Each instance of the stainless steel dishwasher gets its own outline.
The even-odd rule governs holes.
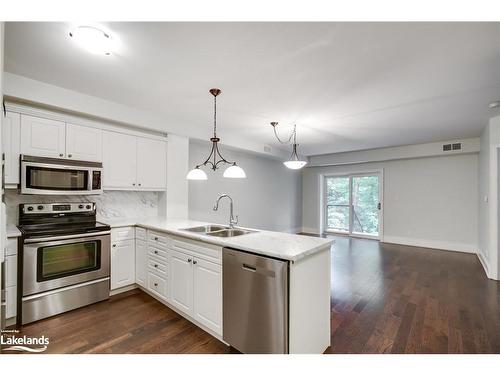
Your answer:
[[[223,248],[223,340],[242,353],[288,353],[288,262],[252,254],[229,248]]]

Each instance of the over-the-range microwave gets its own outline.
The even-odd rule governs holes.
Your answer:
[[[21,179],[20,190],[21,194],[54,195],[78,195],[101,194],[102,190],[101,184],[102,178],[102,163],[98,162],[94,162],[32,156],[26,155],[21,155]]]

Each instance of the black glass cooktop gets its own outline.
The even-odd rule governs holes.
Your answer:
[[[91,223],[78,223],[56,224],[53,223],[49,224],[31,224],[18,226],[24,237],[43,237],[90,233],[110,230],[110,226],[106,224],[98,222]]]

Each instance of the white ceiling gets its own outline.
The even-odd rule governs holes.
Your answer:
[[[68,36],[69,23],[6,23],[5,69],[9,72],[137,108],[154,112],[165,117],[167,132],[169,120],[179,122],[196,131],[196,137],[209,138],[211,129],[212,98],[207,89],[218,86],[224,92],[219,98],[219,136],[230,133],[276,147],[269,121],[279,121],[283,132],[293,123],[297,123],[301,153],[310,155],[478,136],[489,117],[500,114],[499,110],[488,110],[489,102],[500,99],[500,23],[140,23],[103,23],[119,44],[119,49],[111,56],[94,56],[78,48]]]

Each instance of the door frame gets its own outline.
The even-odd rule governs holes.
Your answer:
[[[347,235],[351,237],[373,239],[375,239],[383,242],[384,238],[384,168],[376,169],[357,171],[352,171],[328,173],[320,174],[319,179],[319,194],[320,230],[320,234],[326,233],[343,235]],[[351,185],[351,177],[365,176],[369,176],[372,175],[379,175],[379,200],[381,207],[379,214],[379,231],[378,236],[352,233],[352,222],[353,218],[352,211],[352,206],[350,206],[350,211],[349,224],[350,228],[348,233],[339,231],[328,231],[326,228],[326,190],[325,188],[326,178],[331,177],[348,177]],[[352,203],[352,189],[350,185],[349,192],[349,202]]]

